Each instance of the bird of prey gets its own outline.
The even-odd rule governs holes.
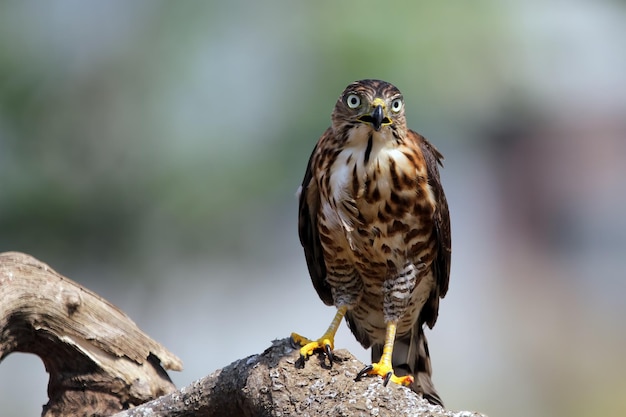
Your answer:
[[[439,299],[445,296],[448,288],[451,252],[450,222],[447,203],[440,181],[438,166],[443,158],[437,149],[419,134],[407,128],[403,95],[394,85],[380,80],[366,79],[349,84],[339,98],[332,113],[332,125],[325,131],[312,152],[299,193],[299,233],[313,285],[322,301],[338,310],[327,331],[318,340],[310,340],[296,333],[291,334],[293,342],[301,346],[299,366],[315,351],[325,352],[332,366],[335,333],[344,317],[357,340],[366,348],[372,347],[372,365],[367,366],[357,375],[356,381],[367,375],[381,375],[386,385],[389,380],[410,387],[434,404],[443,404],[431,381],[432,371],[427,343],[423,329],[424,324],[432,328],[438,316]]]

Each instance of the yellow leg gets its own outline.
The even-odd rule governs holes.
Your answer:
[[[413,377],[409,375],[401,377],[397,377],[393,371],[392,362],[392,357],[393,349],[396,333],[396,323],[387,323],[385,342],[382,355],[378,363],[366,366],[363,370],[360,371],[356,378],[357,381],[366,374],[371,375],[381,375],[384,379],[384,385],[386,385],[390,380],[395,383],[407,386],[413,383],[414,379]]]
[[[335,335],[347,310],[345,306],[339,308],[331,323],[325,333],[318,340],[311,340],[296,333],[291,333],[291,339],[296,343],[302,346],[300,350],[300,356],[299,365],[304,365],[304,361],[317,350],[322,349],[328,357],[331,364],[333,360],[332,351],[334,348],[334,341]]]

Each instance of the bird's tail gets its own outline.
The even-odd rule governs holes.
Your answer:
[[[420,394],[432,404],[443,406],[443,403],[434,386],[431,378],[432,370],[428,346],[425,334],[421,325],[417,323],[411,332],[397,338],[395,342],[392,357],[392,365],[397,376],[414,375],[415,382],[409,387],[415,392]],[[379,361],[383,350],[383,345],[375,344],[372,347],[372,362],[375,363]]]

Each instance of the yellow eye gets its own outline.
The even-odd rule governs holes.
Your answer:
[[[359,96],[355,94],[351,94],[347,96],[346,101],[347,106],[352,109],[358,108],[361,104],[361,100]]]
[[[402,109],[403,103],[401,98],[397,98],[393,100],[391,104],[391,108],[392,112],[397,113]]]

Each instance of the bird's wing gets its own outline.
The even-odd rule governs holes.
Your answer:
[[[333,305],[333,299],[330,286],[326,280],[326,268],[318,228],[318,214],[320,207],[320,196],[318,186],[313,173],[313,161],[320,143],[328,136],[332,134],[330,127],[324,134],[314,149],[309,159],[299,196],[299,207],[298,228],[300,241],[304,249],[306,261],[313,285],[322,301],[327,305]]]
[[[426,322],[429,327],[433,327],[437,319],[439,303],[439,298],[443,298],[448,291],[451,257],[451,242],[450,219],[447,201],[440,180],[438,165],[442,165],[443,156],[437,149],[424,138],[416,132],[409,130],[409,137],[419,145],[427,165],[428,181],[436,201],[436,210],[434,214],[434,237],[437,242],[437,255],[433,264],[434,272],[436,279],[436,287],[422,310],[419,324]]]

